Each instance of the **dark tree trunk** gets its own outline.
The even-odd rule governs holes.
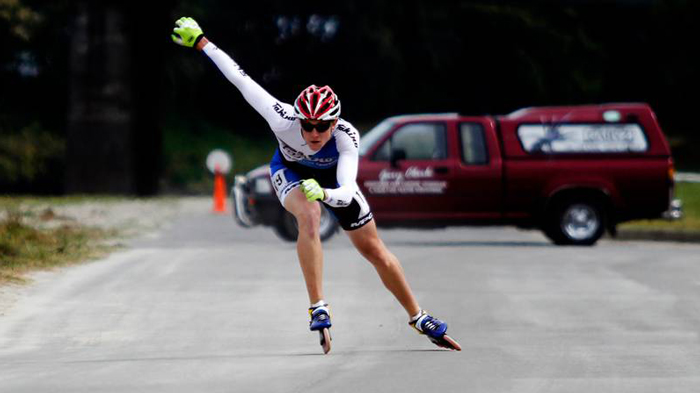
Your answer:
[[[146,2],[136,1],[130,3],[131,29],[133,33],[130,38],[132,65],[131,87],[135,93],[133,100],[133,163],[136,170],[134,174],[135,191],[140,195],[151,195],[157,193],[162,164],[162,140],[161,119],[163,111],[161,104],[165,95],[163,90],[165,70],[165,48],[171,45],[169,35],[173,25],[169,12],[172,8],[173,0],[154,0]]]
[[[156,39],[168,30],[165,25],[169,9],[166,1],[140,2],[92,2],[84,1],[77,4],[70,56],[70,87],[66,173],[66,193],[108,193],[149,195],[157,192],[160,167],[161,134],[160,125],[160,78],[162,67],[162,48],[164,40]]]

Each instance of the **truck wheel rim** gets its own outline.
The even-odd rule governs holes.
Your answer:
[[[599,228],[600,222],[597,212],[590,206],[582,204],[577,204],[569,207],[564,213],[562,221],[562,228],[565,234],[570,238],[574,240],[585,240],[593,237]]]
[[[322,207],[321,215],[320,220],[319,231],[322,236],[328,231],[330,230],[330,226],[334,225],[333,224],[333,219],[330,214],[326,209]]]

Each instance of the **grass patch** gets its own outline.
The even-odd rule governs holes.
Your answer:
[[[103,256],[116,247],[105,244],[104,240],[117,236],[116,231],[84,226],[75,223],[65,224],[52,228],[41,228],[27,223],[25,219],[26,213],[15,208],[9,207],[0,222],[0,283],[15,282],[24,282],[23,277],[27,272],[63,266]]]
[[[658,220],[644,220],[634,221],[621,225],[619,229],[635,229],[658,230],[673,232],[695,232],[700,233],[700,183],[689,183],[681,182],[676,184],[676,188],[675,193],[677,198],[681,199],[683,206],[683,211],[684,215],[682,219],[676,221]]]
[[[259,129],[260,137],[256,138],[237,134],[231,130],[208,123],[201,123],[189,130],[186,122],[179,123],[172,120],[164,132],[163,151],[164,169],[161,189],[165,192],[170,192],[194,194],[209,194],[213,188],[213,176],[205,166],[207,156],[213,149],[221,149],[229,153],[233,158],[234,162],[233,173],[228,176],[230,182],[234,173],[244,173],[270,161],[275,150],[276,144],[272,131],[266,128]]]
[[[87,195],[75,194],[77,195],[59,196],[43,196],[21,195],[0,195],[0,207],[9,210],[20,211],[20,205],[27,208],[47,205],[57,207],[91,202],[108,203],[118,203],[126,198],[122,196],[98,195]],[[32,213],[26,209],[22,209],[20,214],[24,216]]]

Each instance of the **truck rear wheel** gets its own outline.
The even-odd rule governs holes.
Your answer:
[[[273,227],[276,234],[285,241],[296,242],[298,235],[298,229],[296,221],[293,215],[286,211],[282,213],[281,219],[277,221]],[[324,241],[330,238],[337,232],[339,227],[337,222],[333,216],[323,207],[321,211],[320,227],[319,229],[321,241]]]
[[[550,212],[544,230],[545,234],[557,245],[594,245],[603,234],[605,227],[605,221],[604,210],[601,204],[594,199],[568,199],[557,204]]]

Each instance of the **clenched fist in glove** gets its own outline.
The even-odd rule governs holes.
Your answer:
[[[306,197],[308,201],[322,200],[325,198],[325,194],[323,190],[319,184],[315,179],[308,179],[303,181],[300,188]]]
[[[174,42],[180,45],[188,47],[194,47],[204,36],[202,30],[196,21],[189,17],[182,17],[175,22],[177,26],[173,30],[171,37]]]

